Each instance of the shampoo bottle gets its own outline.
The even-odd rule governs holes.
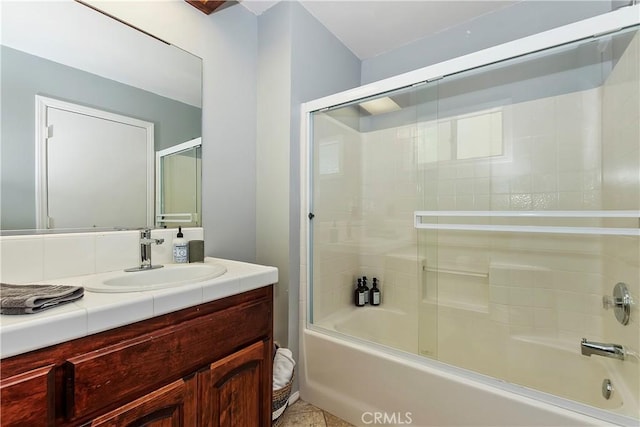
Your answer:
[[[372,289],[371,287],[370,292],[369,301],[371,305],[376,306],[380,305],[381,301],[381,293],[378,287],[377,279],[373,277]]]
[[[184,238],[183,234],[180,226],[176,237],[173,241],[173,261],[176,263],[188,263],[188,242]]]
[[[362,285],[362,279],[358,278],[357,282],[357,286],[354,292],[354,302],[355,306],[360,307],[364,306],[365,304],[365,294],[364,289]]]
[[[370,290],[368,286],[367,285],[367,280],[366,276],[363,276],[362,281],[363,290],[365,295],[365,304],[367,304],[370,302],[369,297],[370,296],[369,293]]]

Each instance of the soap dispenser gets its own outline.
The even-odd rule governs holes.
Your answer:
[[[358,278],[357,280],[357,284],[356,288],[354,292],[354,302],[355,306],[360,307],[364,306],[365,304],[365,294],[364,289],[362,285],[362,279]]]
[[[173,241],[173,261],[176,263],[188,263],[188,243],[184,236],[179,225],[179,229],[175,239]]]
[[[373,280],[372,288],[370,289],[370,293],[369,302],[371,305],[376,306],[380,305],[381,301],[381,293],[378,287],[378,283],[377,278],[374,277]]]
[[[369,304],[370,301],[369,300],[370,295],[369,294],[370,289],[367,285],[367,278],[368,277],[364,276],[362,278],[362,285],[364,294],[365,304]]]

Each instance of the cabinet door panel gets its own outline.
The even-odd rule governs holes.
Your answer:
[[[218,386],[219,394],[219,405],[220,411],[219,418],[221,427],[227,427],[245,425],[249,425],[248,420],[258,420],[260,407],[257,393],[252,393],[244,398],[238,398],[248,392],[258,390],[260,382],[260,371],[258,363],[252,363],[238,372],[231,375],[228,379]]]
[[[196,413],[197,403],[195,397],[195,377],[187,381],[179,380],[159,389],[102,416],[93,420],[90,426],[101,427],[117,427],[121,426],[136,427],[191,427],[196,425]]]
[[[200,414],[202,427],[242,427],[265,426],[270,425],[270,418],[271,382],[267,380],[271,372],[268,368],[270,359],[269,341],[260,341],[223,359],[210,365],[207,371],[199,372],[198,383],[201,405]]]
[[[54,366],[50,365],[7,378],[0,382],[0,395],[1,409],[0,419],[2,427],[16,427],[21,426],[28,427],[53,426],[54,414]]]

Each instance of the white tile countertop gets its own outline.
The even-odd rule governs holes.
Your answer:
[[[272,284],[278,281],[278,268],[215,258],[206,258],[206,262],[220,263],[226,267],[226,273],[214,279],[164,289],[122,293],[98,293],[85,290],[83,297],[76,301],[35,314],[17,315],[0,315],[0,357],[4,358],[78,338],[200,304],[230,296]],[[96,275],[86,275],[44,281],[41,283],[75,285],[79,286]]]

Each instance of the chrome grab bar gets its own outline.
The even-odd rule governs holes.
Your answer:
[[[606,343],[602,343],[589,341],[585,338],[582,338],[581,345],[581,351],[582,355],[588,356],[595,355],[623,360],[625,359],[625,355],[626,353],[624,347],[618,344]]]

